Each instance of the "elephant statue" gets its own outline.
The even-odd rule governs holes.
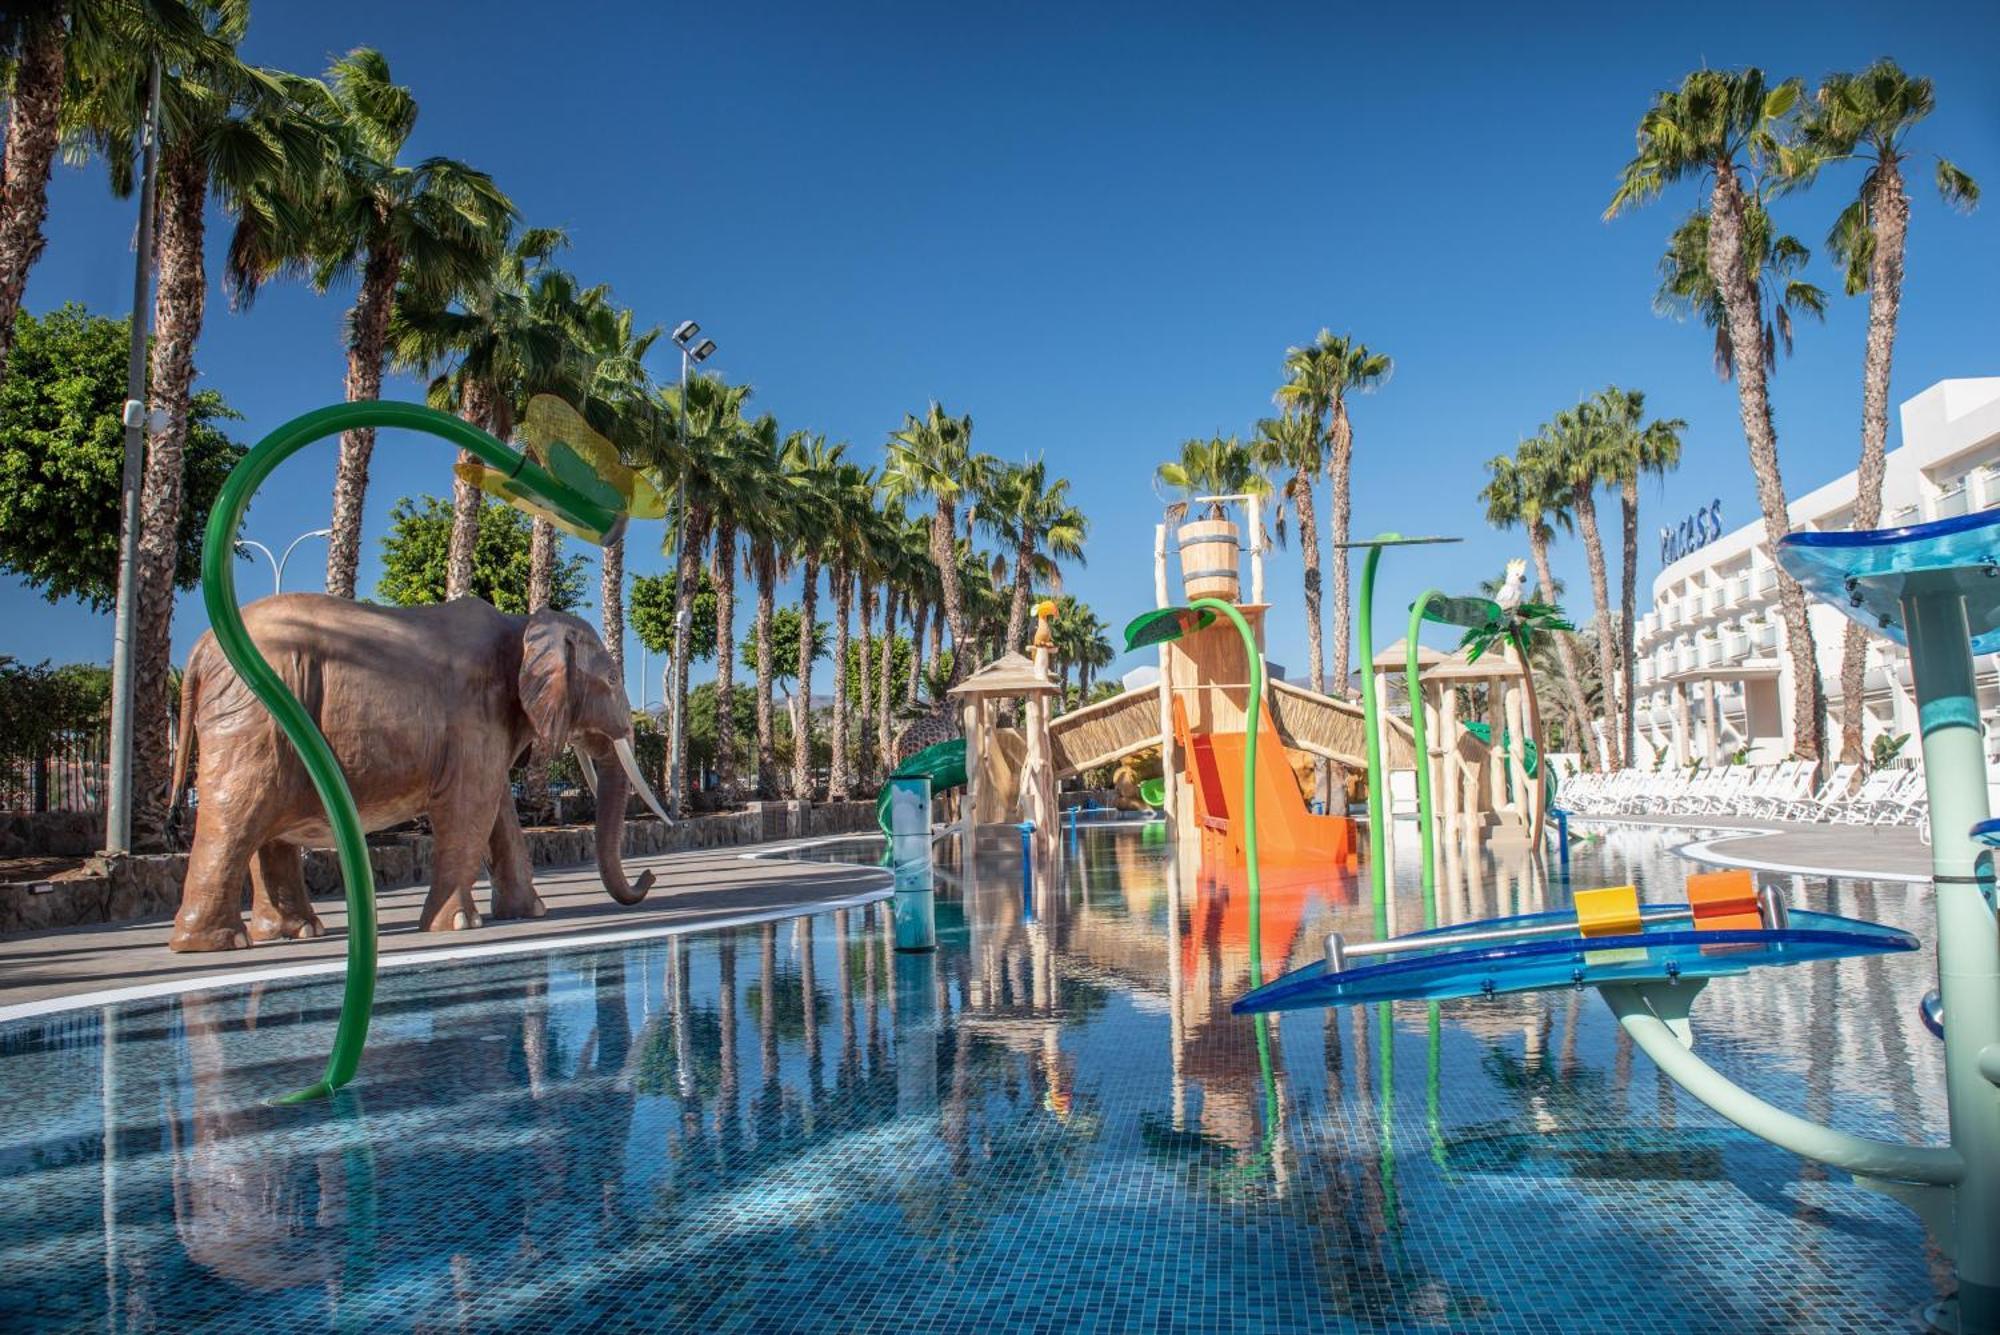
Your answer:
[[[597,761],[596,866],[612,899],[630,906],[645,897],[654,875],[629,881],[620,862],[626,803],[634,785],[657,813],[659,806],[633,761],[631,711],[613,661],[595,631],[579,618],[553,610],[513,617],[469,596],[434,606],[393,608],[312,594],[286,594],[260,600],[243,609],[252,640],[325,735],[344,773],[365,828],[372,832],[428,814],[434,833],[432,880],[419,924],[426,931],[460,930],[481,924],[471,891],[484,863],[492,869],[494,918],[536,917],[544,913],[509,786],[509,770],[534,743],[550,755],[573,744],[589,777]],[[199,804],[182,900],[169,945],[176,951],[221,950],[267,941],[319,936],[323,929],[304,888],[302,848],[331,839],[324,810],[301,759],[265,708],[229,666],[211,632],[196,643],[184,675],[174,793],[180,793],[193,741],[200,751]],[[246,871],[253,891],[247,934],[240,905]]]

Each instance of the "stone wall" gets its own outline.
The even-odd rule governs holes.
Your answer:
[[[184,853],[96,859],[80,871],[47,881],[0,884],[0,936],[63,927],[116,923],[171,914],[178,909],[187,860]],[[746,811],[690,818],[669,827],[652,818],[627,820],[623,853],[629,858],[754,844],[799,837],[874,832],[877,828],[873,802],[815,804],[754,802]],[[400,833],[372,836],[369,850],[378,890],[426,883],[430,875],[432,839],[428,834]],[[525,830],[531,859],[536,867],[576,867],[595,863],[595,834],[588,825]],[[344,893],[336,856],[331,849],[311,849],[305,855],[304,872],[308,893],[315,899],[339,899]]]

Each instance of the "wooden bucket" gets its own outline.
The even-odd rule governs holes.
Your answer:
[[[1236,602],[1239,594],[1238,556],[1238,525],[1226,519],[1204,519],[1183,523],[1177,531],[1185,595],[1190,600],[1207,597]]]

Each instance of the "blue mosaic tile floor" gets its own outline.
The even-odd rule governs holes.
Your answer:
[[[1950,1274],[1901,1207],[1728,1127],[1678,1093],[1621,1039],[1598,1000],[1575,992],[1250,1019],[1227,1014],[1249,983],[1248,918],[1240,887],[1171,879],[1164,848],[1129,830],[1089,832],[1057,881],[1023,892],[1017,852],[997,842],[971,876],[941,872],[939,952],[895,956],[876,908],[633,945],[384,973],[363,1078],[334,1105],[273,1109],[262,1102],[317,1075],[338,1005],[338,980],[205,992],[0,1026],[0,1329],[156,1331],[441,1330],[1186,1330],[1771,1331],[1904,1329]],[[1695,1011],[1703,1055],[1768,1099],[1859,1132],[1942,1137],[1941,1057],[1914,1014],[1931,974],[1927,955],[1770,972],[1714,984]],[[1368,935],[1365,889],[1348,876],[1264,892],[1265,974],[1307,958],[1327,929]],[[1561,906],[1570,888],[1483,861],[1445,876],[1447,919]],[[1669,898],[1682,870],[1658,835],[1635,831],[1579,854],[1574,885],[1639,881]],[[1796,901],[1935,934],[1914,888],[1789,882]],[[830,854],[872,861],[876,848],[858,841]]]

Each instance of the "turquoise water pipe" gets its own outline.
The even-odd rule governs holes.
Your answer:
[[[334,1042],[322,1080],[277,1102],[292,1103],[326,1097],[352,1080],[365,1046],[377,974],[377,932],[373,874],[360,817],[337,758],[309,714],[257,648],[244,626],[234,580],[234,546],[241,520],[253,494],[279,465],[305,447],[350,430],[370,428],[406,429],[433,435],[468,451],[509,477],[578,529],[613,537],[622,525],[623,516],[587,498],[489,434],[456,417],[416,404],[382,401],[360,401],[319,409],[279,426],[250,450],[231,470],[212,509],[204,538],[202,577],[204,604],[219,646],[232,667],[272,715],[298,753],[325,809],[344,882],[348,915],[346,981]]]

